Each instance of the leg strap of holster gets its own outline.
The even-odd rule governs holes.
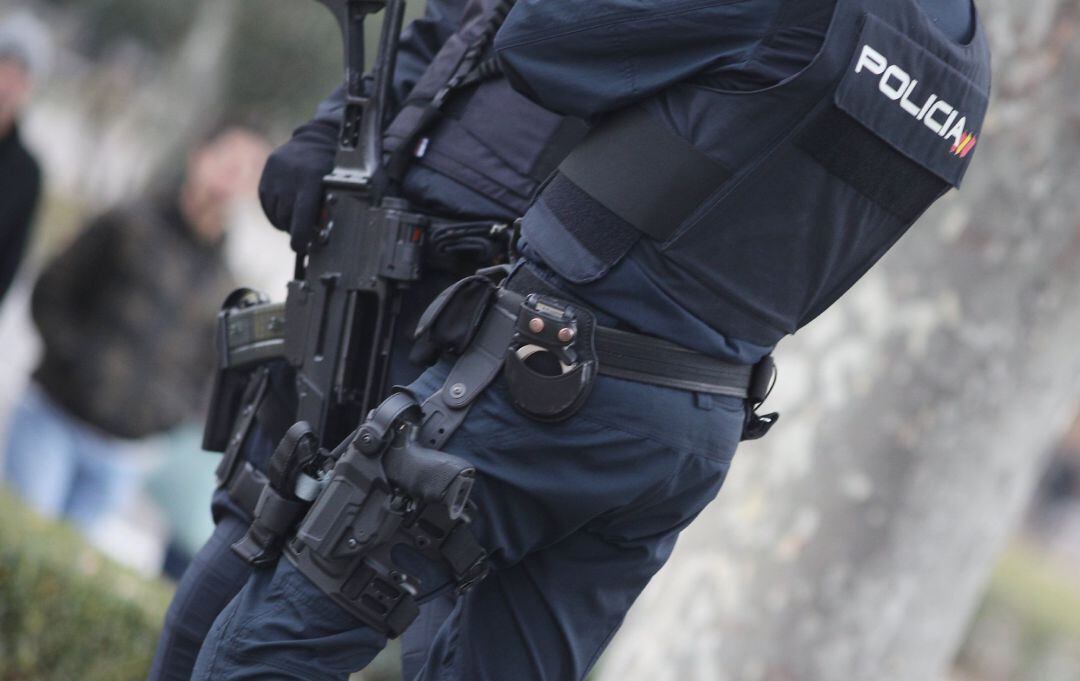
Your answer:
[[[508,346],[515,333],[521,295],[500,287],[494,301],[483,320],[474,340],[455,363],[442,387],[423,403],[424,422],[419,435],[425,445],[436,449],[442,447],[464,420],[473,402],[491,383],[501,371]]]
[[[267,484],[267,476],[242,457],[243,449],[253,429],[258,425],[272,441],[281,441],[285,436],[287,426],[291,423],[289,411],[274,392],[274,370],[268,363],[254,370],[241,400],[235,423],[216,473],[218,487],[226,490],[232,500],[250,516],[254,515],[263,486]]]
[[[238,417],[221,460],[216,470],[217,486],[232,489],[237,474],[241,468],[241,452],[256,418],[259,407],[265,399],[269,386],[270,372],[268,367],[264,366],[255,370],[243,395]],[[254,510],[245,506],[245,510],[252,511]],[[243,505],[243,501],[236,499]]]

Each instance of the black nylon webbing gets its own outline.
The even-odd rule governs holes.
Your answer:
[[[229,482],[226,488],[230,498],[248,514],[253,517],[261,494],[268,481],[266,477],[252,466],[245,462],[238,469]]]
[[[596,352],[599,359],[599,373],[619,378],[665,387],[747,399],[754,369],[754,365],[738,365],[717,360],[662,340],[602,327],[597,327],[595,339]]]
[[[486,21],[472,43],[468,45],[460,63],[451,73],[447,81],[420,110],[419,114],[408,114],[416,117],[413,123],[401,136],[401,141],[386,161],[385,170],[387,177],[398,183],[402,181],[414,156],[416,143],[442,118],[444,107],[449,97],[459,90],[474,86],[486,80],[501,76],[498,60],[481,61],[482,54],[490,45],[517,0],[502,0],[491,9]]]
[[[241,401],[241,408],[235,425],[222,458],[214,473],[219,487],[227,485],[233,476],[241,459],[241,450],[247,438],[256,416],[256,411],[265,398],[270,383],[269,370],[265,367],[261,367],[250,379]]]
[[[949,188],[949,184],[916,162],[910,159],[841,109],[831,106],[822,111],[797,138],[796,145],[806,152],[832,174],[907,224],[914,221],[938,198]]]
[[[617,378],[682,390],[744,398],[749,397],[755,366],[724,362],[659,338],[619,330],[598,325],[593,333],[599,373]],[[572,296],[553,287],[526,267],[518,268],[507,282],[507,288],[520,294],[539,293],[561,299],[579,306],[588,307]]]
[[[595,200],[627,223],[656,240],[666,241],[691,214],[732,175],[728,170],[698,150],[689,142],[653,119],[644,108],[634,107],[596,126],[559,166],[561,173]]]

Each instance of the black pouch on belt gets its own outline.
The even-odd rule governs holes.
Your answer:
[[[500,267],[480,271],[455,283],[442,292],[429,306],[420,318],[414,333],[415,344],[410,354],[410,359],[417,364],[426,365],[433,364],[443,352],[459,356],[473,340],[495,296],[497,284],[505,275],[505,269]]]
[[[517,409],[534,420],[546,422],[557,422],[569,418],[581,408],[590,395],[598,368],[594,339],[595,319],[590,311],[551,297],[531,293],[521,305],[514,338],[507,352],[504,367],[505,376],[512,403]]]

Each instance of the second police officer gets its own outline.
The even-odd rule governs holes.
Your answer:
[[[494,46],[509,83],[538,105],[596,123],[545,184],[523,219],[520,260],[461,359],[437,363],[409,388],[429,413],[448,417],[443,450],[468,460],[476,469],[474,533],[489,553],[490,575],[458,598],[443,624],[425,628],[428,655],[416,678],[485,681],[531,678],[562,681],[585,678],[641,590],[667,559],[679,534],[718,492],[740,438],[761,436],[773,419],[756,415],[772,347],[824,311],[893,245],[935,200],[961,183],[977,145],[988,102],[990,67],[986,34],[970,0],[778,0],[644,3],[634,0],[519,0],[498,33]],[[395,629],[333,587],[333,556],[320,567],[310,532],[291,544],[289,558],[256,573],[216,621],[196,664],[196,679],[342,679],[369,663]],[[485,366],[484,381],[473,382],[493,336],[505,340],[505,366]],[[424,574],[420,600],[445,592],[438,579]],[[505,338],[496,333],[507,310],[521,310]],[[548,388],[580,378],[577,394]]]
[[[423,17],[413,22],[403,34],[399,47],[393,88],[395,117],[386,148],[405,151],[422,142],[426,148],[422,159],[407,153],[397,154],[402,194],[418,208],[446,219],[473,222],[476,228],[447,243],[446,252],[433,256],[406,297],[392,361],[390,383],[409,383],[423,367],[408,360],[412,325],[430,300],[450,283],[501,255],[497,240],[492,242],[477,233],[500,223],[508,225],[523,214],[535,189],[587,129],[582,121],[553,114],[513,91],[496,70],[445,98],[445,113],[420,130],[415,123],[466,48],[488,44],[510,3],[491,0],[428,0]],[[252,568],[229,548],[245,535],[272,450],[295,418],[295,392],[290,371],[282,359],[267,366],[267,385],[234,457],[227,453],[219,472],[220,487],[213,500],[215,531],[184,574],[171,603],[149,677],[150,681],[188,681],[200,646],[216,616],[247,580]],[[344,96],[340,89],[321,104],[314,118],[296,130],[291,140],[272,154],[261,179],[260,198],[267,215],[276,228],[290,232],[293,249],[303,253],[317,224],[325,177],[333,167]],[[431,621],[439,621],[437,604],[431,604]],[[406,669],[413,657],[406,645]]]

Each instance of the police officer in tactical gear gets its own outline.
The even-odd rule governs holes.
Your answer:
[[[444,50],[440,63],[433,63],[444,45],[482,43],[490,12],[501,3],[460,0],[428,0],[423,17],[413,22],[403,34],[397,54],[392,110],[398,111],[385,144],[395,159],[402,195],[424,212],[474,226],[432,244],[419,280],[404,298],[389,378],[391,384],[409,384],[424,367],[408,361],[412,327],[435,294],[460,277],[503,256],[500,240],[488,238],[492,228],[501,229],[523,214],[535,189],[585,131],[585,123],[551,113],[511,89],[497,72],[446,97],[446,115],[430,116],[423,130],[414,125],[417,113],[427,111],[440,74],[454,50]],[[215,532],[185,572],[169,609],[149,679],[189,680],[199,647],[214,619],[247,580],[252,568],[230,549],[246,532],[261,490],[271,452],[295,420],[296,398],[292,370],[283,359],[261,366],[241,400],[252,407],[246,430],[237,426],[233,432],[242,434],[227,452],[219,471],[219,487],[213,502]],[[319,106],[314,119],[295,130],[292,139],[272,154],[261,179],[260,196],[266,214],[276,227],[290,233],[293,249],[304,252],[313,237],[323,194],[322,182],[333,166],[344,97],[340,89]],[[423,140],[427,153],[420,157],[397,151],[412,137],[410,150]],[[411,649],[405,644],[406,669],[410,669]],[[421,641],[420,653],[426,651],[426,641]]]
[[[379,407],[313,477],[314,501],[276,565],[256,572],[215,623],[196,664],[195,679],[290,678],[342,679],[365,664],[416,616],[415,603],[452,593],[453,610],[442,624],[416,623],[430,639],[423,666],[413,679],[584,679],[644,585],[668,558],[679,533],[719,491],[739,439],[762,435],[775,419],[755,413],[773,373],[767,357],[779,339],[808,323],[846,291],[948,189],[959,185],[973,158],[987,107],[990,73],[986,35],[970,0],[765,0],[738,3],[518,0],[494,42],[507,81],[537,104],[596,123],[544,185],[524,217],[519,260],[506,281],[485,290],[487,276],[465,280],[443,294],[421,319],[420,336],[445,348],[442,360]],[[487,579],[462,581],[452,552],[426,552],[418,509],[449,507],[445,497],[430,501],[431,481],[407,480],[395,466],[395,453],[416,443],[468,461],[474,470],[470,530],[487,552]]]

